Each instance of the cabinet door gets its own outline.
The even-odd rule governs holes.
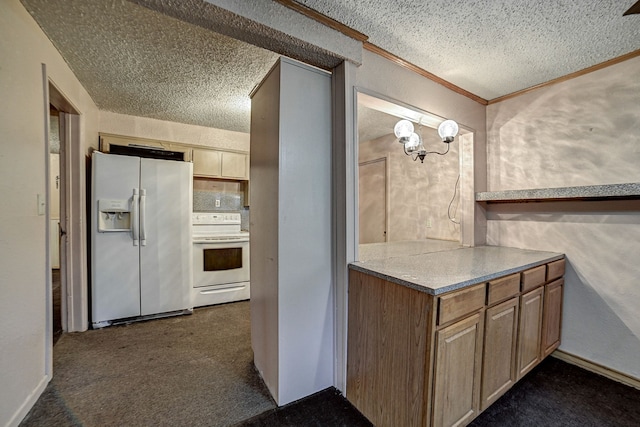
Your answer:
[[[543,308],[543,297],[544,287],[539,287],[521,297],[518,348],[518,380],[537,365],[540,360],[540,350]]]
[[[560,343],[562,310],[563,278],[545,286],[544,301],[544,309],[542,333],[542,341],[541,358],[546,357],[558,347]]]
[[[221,177],[221,165],[220,152],[214,150],[198,149],[193,149],[193,176],[214,177]]]
[[[225,178],[244,179],[248,179],[247,156],[246,154],[227,152],[221,152],[221,175]]]
[[[484,410],[509,389],[516,380],[516,358],[519,297],[515,297],[503,303],[486,310],[481,393],[481,409]]]
[[[479,412],[479,392],[480,388],[483,316],[479,313],[444,328],[436,333],[436,352],[434,372],[433,409],[433,427],[448,426],[465,424],[477,416]]]

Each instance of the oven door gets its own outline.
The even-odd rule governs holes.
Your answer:
[[[229,284],[249,281],[249,244],[248,240],[243,239],[243,241],[213,240],[201,241],[195,240],[193,253],[194,257],[194,272],[193,276],[194,284],[196,288],[200,287]]]

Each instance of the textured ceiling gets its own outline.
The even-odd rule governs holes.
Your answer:
[[[363,106],[359,104],[357,112],[358,114],[358,142],[360,143],[379,138],[379,137],[393,133],[393,129],[399,118],[395,116]]]
[[[636,50],[640,48],[640,15],[621,16],[637,0],[405,0],[401,1],[381,0],[297,0],[307,6],[369,36],[370,42],[482,98],[492,99],[566,75]]]
[[[275,53],[234,39],[234,26],[223,10],[201,0],[21,0],[25,6],[61,53],[101,110],[244,132],[249,131],[250,113],[249,92],[265,75],[279,56]],[[304,4],[369,36],[370,42],[480,97],[491,99],[529,87],[611,59],[640,48],[640,15],[621,16],[635,0],[402,0],[298,0]],[[296,58],[298,46],[287,47],[287,36],[279,34],[272,49]],[[319,67],[331,60],[324,52],[310,52],[311,63],[316,57]],[[211,23],[216,18],[227,23],[222,25]],[[245,30],[261,33],[250,24]],[[256,38],[252,43],[268,48]]]
[[[100,109],[125,114],[244,132],[249,132],[250,114],[249,92],[266,74],[278,58],[277,54],[165,15],[126,1],[46,0],[26,0],[22,2],[60,52]]]

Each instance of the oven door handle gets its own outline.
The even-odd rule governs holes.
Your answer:
[[[217,240],[211,239],[199,239],[195,238],[197,239],[193,239],[193,243],[196,244],[217,244],[238,243],[249,242],[249,238],[227,239],[221,239]]]

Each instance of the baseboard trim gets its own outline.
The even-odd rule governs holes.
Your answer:
[[[7,423],[5,427],[17,427],[35,404],[42,393],[45,389],[51,378],[45,374],[34,390],[30,393],[22,404]]]
[[[640,390],[640,379],[636,378],[615,370],[585,359],[581,357],[559,350],[555,350],[551,355],[551,356],[600,375]]]

